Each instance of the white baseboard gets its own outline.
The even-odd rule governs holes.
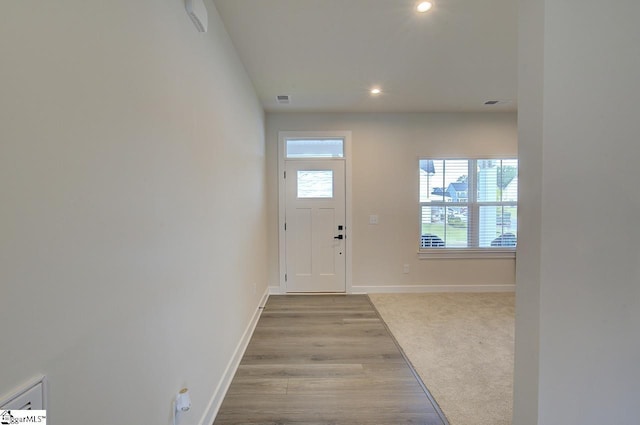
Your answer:
[[[348,293],[355,294],[380,293],[432,293],[455,292],[515,292],[515,284],[487,284],[485,285],[388,285],[376,286],[354,285]],[[268,287],[269,295],[281,295],[286,294],[279,286]]]
[[[269,287],[267,287],[258,305],[254,314],[237,345],[236,349],[225,370],[223,376],[213,394],[202,418],[198,425],[208,425],[212,424],[219,410],[246,349],[252,336],[261,314],[264,306],[269,296]]]
[[[460,292],[515,292],[515,284],[494,284],[492,285],[398,285],[376,286],[352,286],[352,293],[427,293]]]

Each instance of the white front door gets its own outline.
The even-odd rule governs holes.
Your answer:
[[[286,246],[286,292],[346,292],[346,273],[345,178],[345,164],[343,160],[287,160],[285,184],[286,192],[285,224]]]

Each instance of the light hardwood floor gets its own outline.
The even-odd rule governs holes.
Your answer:
[[[414,374],[366,295],[329,295],[315,296],[291,295],[270,297],[214,423],[215,425],[248,424],[271,424],[399,425],[404,424],[447,425]]]

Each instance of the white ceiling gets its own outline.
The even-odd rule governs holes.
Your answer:
[[[266,111],[414,112],[487,111],[516,111],[517,75],[517,0],[433,0],[434,8],[425,14],[415,13],[415,0],[214,0],[231,39],[253,82]],[[290,105],[278,105],[276,95],[291,95]],[[374,84],[380,86],[384,93],[375,98],[368,92]],[[486,100],[509,100],[505,105],[484,106]]]

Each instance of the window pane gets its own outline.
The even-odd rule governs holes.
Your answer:
[[[344,156],[344,139],[286,139],[286,158],[340,158]]]
[[[502,190],[502,201],[507,202],[517,202],[518,198],[518,160],[502,160],[502,166],[500,175],[499,186]]]
[[[479,210],[479,247],[515,247],[517,243],[517,207],[507,206],[481,206]]]
[[[457,207],[431,206],[423,206],[421,209],[422,231],[420,244],[420,248],[464,248],[468,247],[468,221],[467,208]]]
[[[421,248],[445,247],[445,226],[446,220],[444,207],[422,207],[421,210],[422,221]]]
[[[500,168],[500,160],[477,160],[477,198],[478,202],[493,202],[500,201],[500,192],[498,189],[498,176]]]
[[[443,166],[444,160],[426,160],[420,160],[420,202],[440,202],[444,201],[444,192],[441,187]],[[439,174],[435,171],[438,170]],[[436,190],[439,185],[440,187]]]
[[[487,160],[477,160],[477,186],[478,184],[477,198],[479,202],[516,202],[518,181],[517,175],[518,171],[518,163],[516,159],[508,160]]]
[[[446,160],[445,163],[443,187],[445,191],[445,200],[451,202],[468,202],[468,173],[469,171],[468,160]]]
[[[297,173],[297,194],[298,198],[333,198],[333,170],[299,170]]]
[[[466,208],[447,208],[447,215],[446,238],[445,243],[447,248],[464,248],[468,247],[468,221]]]
[[[468,160],[440,160],[422,159],[420,162],[420,202],[468,202]]]

